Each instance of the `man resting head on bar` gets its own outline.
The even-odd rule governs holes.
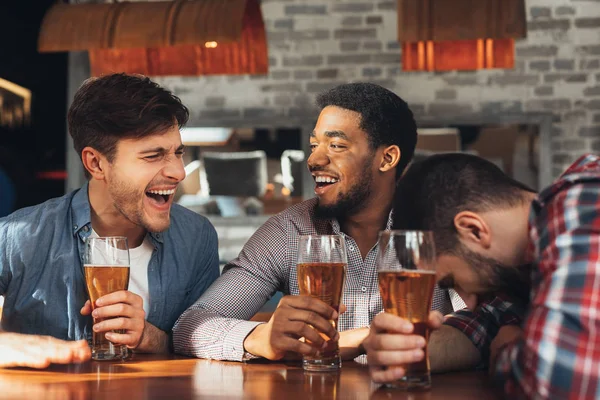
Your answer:
[[[174,329],[174,346],[176,352],[203,358],[240,361],[260,357],[272,360],[282,359],[288,352],[297,355],[314,355],[324,342],[319,331],[334,339],[339,337],[329,320],[334,318],[336,311],[320,300],[299,295],[296,271],[299,235],[312,234],[344,234],[348,253],[347,278],[343,296],[347,311],[339,317],[341,357],[353,358],[363,353],[361,344],[368,333],[371,319],[383,309],[378,287],[375,262],[378,232],[391,226],[392,201],[396,184],[412,157],[417,137],[415,120],[406,102],[387,89],[368,83],[352,83],[336,87],[320,95],[317,102],[321,112],[310,138],[311,153],[306,162],[315,182],[315,198],[296,205],[271,218],[250,238],[237,258],[226,265],[223,274],[197,302],[181,316]],[[278,290],[286,294],[267,323],[248,321]],[[445,313],[453,311],[448,292],[436,290],[432,307]],[[305,336],[311,343],[300,341]]]
[[[79,190],[36,206],[20,210],[0,220],[0,295],[5,297],[0,335],[0,366],[46,367],[50,362],[65,363],[87,360],[91,355],[87,342],[93,331],[106,333],[107,339],[139,352],[165,352],[169,350],[169,334],[178,316],[197,299],[219,274],[216,231],[204,217],[171,203],[177,186],[186,176],[182,160],[183,148],[179,130],[188,120],[188,111],[179,99],[146,77],[116,74],[87,80],[77,92],[68,113],[68,127],[89,181]],[[93,317],[110,318],[92,326],[91,310],[84,280],[82,260],[85,239],[91,236],[123,236],[128,238],[131,258],[129,291],[116,291],[97,300]],[[124,333],[108,332],[120,328]]]
[[[411,167],[399,184],[394,226],[400,229],[425,229],[434,231],[438,256],[437,275],[440,287],[453,287],[482,298],[494,291],[506,293],[511,300],[494,299],[494,306],[483,304],[472,312],[462,311],[446,322],[463,331],[489,362],[490,375],[503,386],[505,394],[519,398],[598,398],[600,392],[600,313],[600,295],[600,159],[596,156],[582,156],[552,185],[536,196],[531,190],[508,177],[489,161],[463,153],[433,156]],[[370,335],[365,342],[372,376],[376,382],[391,382],[404,374],[402,365],[411,361],[413,352],[422,355],[421,346],[411,341],[412,326],[401,318],[385,313],[374,318]],[[439,324],[440,316],[431,315],[432,325]]]

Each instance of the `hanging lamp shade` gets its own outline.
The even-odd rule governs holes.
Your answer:
[[[52,51],[89,50],[92,76],[115,72],[138,73],[149,75],[263,74],[268,73],[268,57],[264,23],[258,0],[177,0],[171,1],[130,3],[57,5],[51,8],[44,18],[38,44],[40,51]]]
[[[514,40],[526,37],[527,29],[525,0],[398,0],[398,38],[403,50],[403,71],[427,71],[470,70],[494,68],[514,68]]]
[[[525,7],[525,0],[398,0],[398,42],[436,41],[452,41],[486,39],[516,39],[526,37],[527,27]]]

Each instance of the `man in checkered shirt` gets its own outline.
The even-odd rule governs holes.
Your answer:
[[[271,218],[250,238],[238,257],[226,266],[222,275],[197,302],[180,317],[173,331],[174,348],[176,352],[203,358],[240,361],[260,357],[275,360],[281,359],[288,353],[299,355],[313,355],[324,342],[318,331],[339,340],[343,358],[353,358],[363,353],[361,343],[368,333],[371,319],[383,309],[379,293],[375,261],[379,231],[390,228],[392,201],[397,180],[412,157],[417,139],[416,124],[408,105],[394,93],[377,85],[365,83],[353,83],[339,86],[319,96],[318,102],[321,112],[310,140],[311,153],[307,161],[309,170],[315,180],[315,198],[294,206]],[[345,237],[348,254],[347,279],[342,300],[348,310],[339,316],[339,335],[328,321],[337,312],[319,300],[299,295],[296,273],[296,262],[299,234],[339,234]],[[448,313],[465,306],[458,294],[436,289],[433,308]],[[248,321],[278,290],[286,294],[268,323]],[[456,337],[477,354],[475,348],[459,331]],[[311,343],[299,341],[300,336],[308,339]]]
[[[512,300],[495,300],[495,306],[483,305],[473,311],[461,311],[451,318],[450,324],[464,333],[489,361],[491,377],[502,386],[507,397],[522,399],[600,399],[600,196],[600,157],[593,155],[582,156],[552,184],[538,195],[507,176],[494,165],[480,158],[464,154],[432,156],[409,169],[399,185],[394,227],[433,229],[438,253],[438,284],[443,287],[460,287],[464,292],[482,294],[501,291],[512,296]],[[405,346],[410,336],[401,335],[407,322],[395,316],[381,314],[374,319],[370,335],[365,342],[373,379],[379,382],[393,381],[403,375],[402,365],[419,346]],[[411,192],[413,197],[402,196],[402,192]]]

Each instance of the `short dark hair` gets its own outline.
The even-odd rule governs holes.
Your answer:
[[[180,99],[145,76],[119,73],[86,80],[76,93],[68,113],[68,124],[69,132],[74,142],[74,147],[80,156],[83,149],[88,146],[93,148],[105,155],[110,162],[115,154],[117,142],[121,139],[140,138],[164,132],[176,124],[181,127],[187,123],[189,116],[189,110],[181,103]]]
[[[454,216],[463,211],[481,212],[496,209],[507,209],[524,203],[527,199],[526,194],[535,191],[508,176],[494,164],[477,156],[461,153],[449,153],[431,156],[421,161],[412,164],[398,183],[393,209],[393,229],[413,229],[434,231],[437,254],[456,253],[459,241],[454,224]]]
[[[406,102],[393,92],[378,85],[370,83],[350,83],[337,86],[317,96],[317,104],[320,110],[328,106],[334,106],[357,112],[361,115],[360,128],[368,134],[370,149],[375,150],[381,146],[396,145],[401,149],[401,157],[396,170],[396,175],[398,179],[413,157],[417,139],[417,128],[413,114]]]

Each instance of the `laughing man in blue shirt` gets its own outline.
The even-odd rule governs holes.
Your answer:
[[[68,124],[75,148],[82,160],[89,182],[74,192],[33,207],[22,209],[0,220],[0,295],[5,297],[0,329],[0,366],[25,366],[42,368],[51,363],[81,362],[90,358],[87,342],[93,331],[106,333],[108,339],[140,352],[168,352],[170,348],[170,332],[179,315],[194,303],[219,274],[216,232],[207,219],[172,203],[178,183],[186,177],[182,160],[183,148],[179,128],[187,122],[189,112],[179,99],[146,77],[114,74],[86,81],[76,94],[68,115]],[[131,256],[131,276],[129,290],[116,292],[97,299],[94,317],[107,319],[94,325],[85,287],[82,262],[84,241],[91,236],[125,236],[128,240]],[[123,330],[122,335],[110,331]]]

